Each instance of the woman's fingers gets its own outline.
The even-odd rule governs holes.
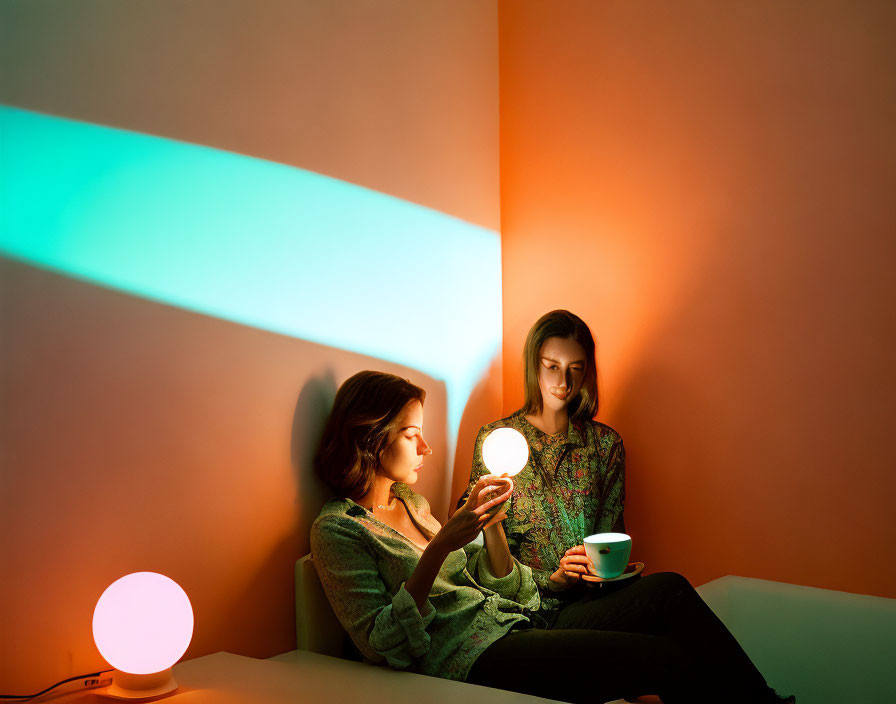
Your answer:
[[[567,555],[586,555],[586,553],[584,545],[578,545],[569,549],[564,553]]]
[[[586,567],[582,565],[568,565],[563,568],[568,574],[572,574],[579,575],[589,573]]]
[[[503,488],[501,485],[495,484],[484,487],[479,493],[477,498],[480,500],[484,500],[486,496],[490,494],[494,494],[494,492],[499,491]]]
[[[488,499],[472,510],[478,515],[482,515],[490,509],[505,502],[512,495],[513,489],[513,482],[507,478],[502,478],[494,477],[499,483],[497,489],[503,488],[501,485],[506,486],[506,490],[498,496]]]
[[[584,553],[580,554],[577,549],[578,547],[567,550],[560,562],[561,567],[566,575],[571,578],[578,579],[581,575],[589,573],[588,566],[591,562]]]
[[[590,559],[585,555],[572,554],[574,555],[568,555],[563,558],[567,564],[577,564],[586,565],[590,563]]]
[[[475,507],[482,497],[481,495],[484,490],[488,489],[489,486],[497,484],[500,480],[500,478],[489,474],[481,477],[474,485],[467,500],[467,504]]]
[[[481,516],[487,513],[491,509],[498,505],[502,504],[511,497],[512,491],[507,491],[499,496],[482,504],[472,511],[476,514]]]
[[[483,530],[488,528],[495,524],[500,522],[507,518],[507,514],[505,512],[501,512],[496,515],[483,526]]]

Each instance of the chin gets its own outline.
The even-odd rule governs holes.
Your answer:
[[[568,408],[570,399],[567,399],[562,401],[551,396],[550,399],[546,399],[542,402],[545,408],[553,412],[557,412],[562,411]]]
[[[412,485],[417,482],[419,477],[417,472],[411,471],[407,477],[402,482],[408,485]]]

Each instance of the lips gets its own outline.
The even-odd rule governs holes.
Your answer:
[[[558,399],[562,401],[567,399],[569,395],[569,392],[561,394],[556,392],[551,391],[551,395]]]

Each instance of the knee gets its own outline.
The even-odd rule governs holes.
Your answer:
[[[694,591],[693,587],[687,579],[681,574],[674,572],[662,572],[647,576],[645,579],[649,579],[654,583],[656,587],[664,590],[687,591]]]

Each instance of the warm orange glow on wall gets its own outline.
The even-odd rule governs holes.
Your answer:
[[[597,337],[602,395],[601,419],[622,431],[628,458],[627,527],[648,570],[677,569],[699,583],[727,573],[895,597],[896,569],[887,559],[896,541],[890,506],[896,493],[896,455],[892,443],[894,380],[891,358],[896,339],[892,309],[896,288],[890,269],[896,257],[892,121],[896,103],[891,76],[896,54],[887,29],[896,19],[891,3],[833,4],[740,3],[716,7],[699,2],[559,3],[512,0],[500,3],[502,228],[504,295],[504,411],[522,404],[521,351],[527,328],[546,310],[564,306],[584,317]]]

